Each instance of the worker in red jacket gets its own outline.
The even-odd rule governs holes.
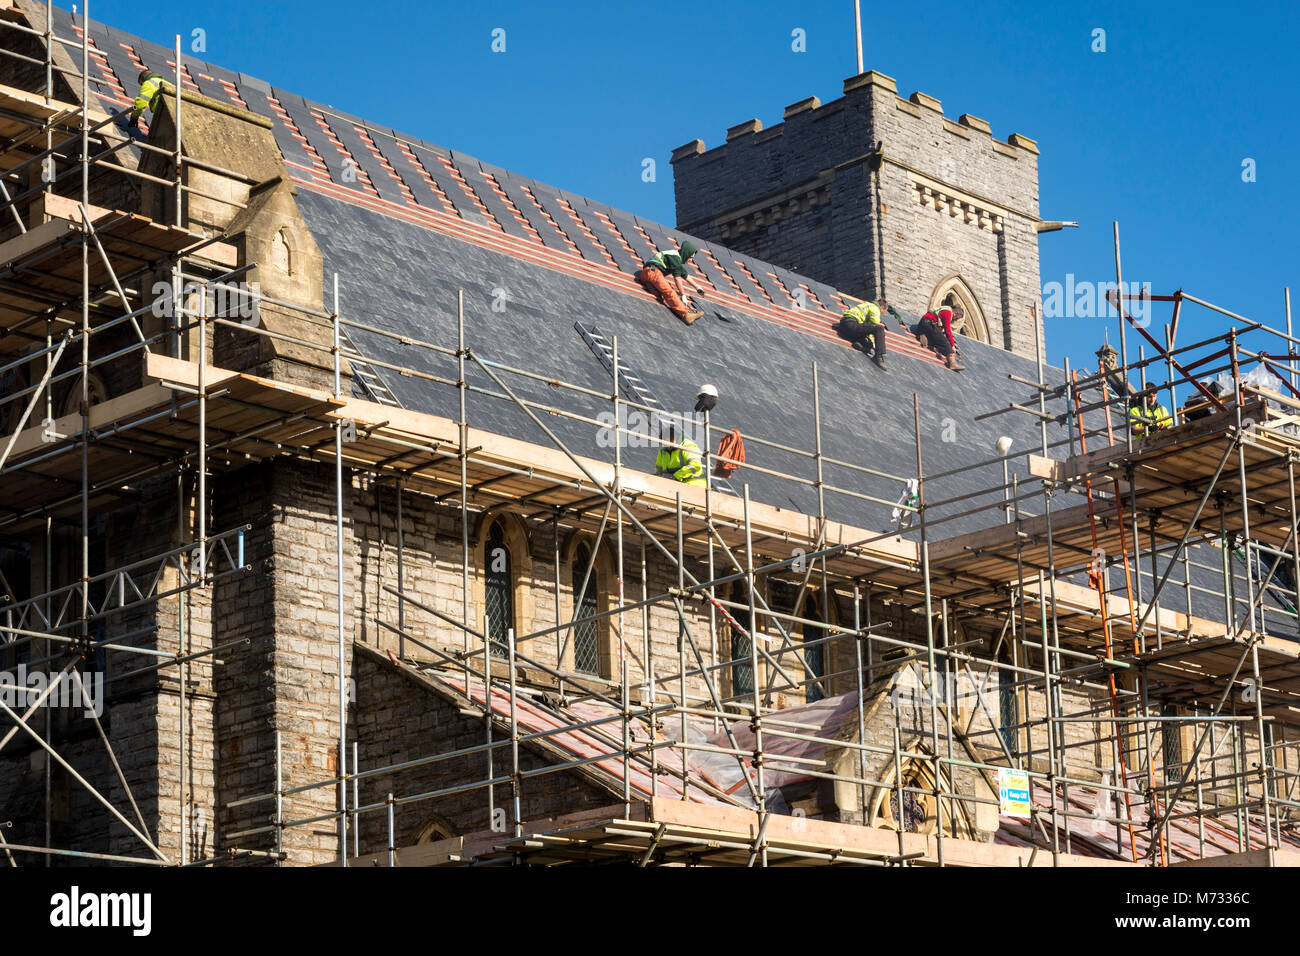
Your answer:
[[[916,325],[908,327],[908,331],[917,338],[919,343],[928,347],[943,359],[947,368],[956,372],[964,369],[957,358],[957,345],[951,327],[953,319],[960,320],[964,314],[959,307],[951,307],[944,305],[935,311],[927,312]]]

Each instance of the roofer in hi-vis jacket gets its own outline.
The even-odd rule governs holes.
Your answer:
[[[954,319],[960,320],[964,314],[960,307],[951,307],[945,304],[936,310],[926,312],[919,322],[907,328],[910,333],[916,337],[918,342],[928,347],[943,359],[947,368],[956,371],[961,371],[965,368],[957,357],[957,345],[951,326]]]
[[[146,108],[154,113],[162,91],[163,77],[146,69],[141,71],[138,78],[141,85],[139,92],[134,100],[132,109],[129,115],[120,119],[116,124],[134,139],[144,139],[144,134],[139,125],[139,121]]]
[[[643,267],[635,276],[636,280],[689,326],[704,313],[687,305],[689,298],[683,281],[689,276],[685,263],[699,250],[691,241],[684,241],[678,249],[661,250],[644,262]]]
[[[835,329],[838,335],[851,343],[852,347],[862,352],[873,360],[876,365],[883,370],[887,370],[884,360],[886,352],[886,330],[881,317],[882,309],[888,309],[888,304],[885,298],[881,297],[878,304],[868,301],[863,301],[844,311]]]
[[[680,435],[677,424],[667,423],[661,427],[661,447],[656,456],[655,474],[692,486],[703,486],[707,484],[707,478],[699,446],[691,439]]]

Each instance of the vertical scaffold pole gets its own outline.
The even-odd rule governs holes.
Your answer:
[[[1121,379],[1127,386],[1128,378],[1128,372],[1126,332],[1122,297],[1124,293],[1118,221],[1113,221],[1113,230],[1114,254],[1117,280],[1116,302],[1121,348],[1121,366],[1120,373]],[[1126,448],[1131,452],[1133,445],[1133,438],[1131,426],[1132,418],[1126,413],[1124,414]]]
[[[1290,290],[1287,286],[1284,290],[1284,303],[1286,332],[1288,339],[1288,351],[1290,371],[1289,376],[1293,389],[1297,387],[1297,373],[1295,344],[1293,338]]]
[[[46,0],[45,37],[45,101],[48,106],[53,101],[53,47],[54,41],[53,0]],[[44,763],[44,845],[47,850],[52,847],[52,829],[53,763],[47,759]],[[53,333],[53,320],[47,318],[46,328],[45,354],[47,381],[45,392],[45,419],[53,419],[53,387],[47,378],[51,376]],[[47,515],[44,524],[44,565],[45,571],[43,590],[48,594],[52,587],[52,518]],[[52,740],[52,708],[45,708],[43,727],[44,739],[48,745]],[[47,126],[44,146],[48,152],[54,147],[53,126]],[[53,194],[53,175],[43,175],[45,197]],[[53,854],[43,854],[43,865],[48,868],[53,864]],[[45,603],[45,616],[49,621],[52,605],[48,597]],[[45,160],[52,173],[55,165],[52,155]],[[48,642],[43,642],[42,654],[48,654]],[[83,95],[82,108],[83,114],[87,105]]]
[[[679,715],[679,738],[683,746],[683,769],[685,769],[686,754],[685,745],[689,740],[688,731],[688,716],[686,710],[688,706],[686,677],[687,669],[686,646],[687,640],[685,619],[679,611],[677,616],[679,632],[677,642],[678,657]],[[676,542],[675,561],[677,569],[677,589],[679,594],[685,590],[683,516],[681,492],[677,492],[675,498],[675,518]],[[684,801],[689,799],[689,787],[684,779],[680,798]]]
[[[522,836],[521,801],[521,782],[519,762],[519,730],[517,709],[516,661],[515,630],[513,626],[509,626],[506,631],[508,658],[509,712],[511,743],[511,777],[512,811],[514,826],[514,834],[516,838]],[[489,695],[486,700],[491,700]]]
[[[275,780],[275,845],[277,857],[275,866],[283,866],[283,772],[282,746],[280,733],[277,729],[274,733]]]
[[[348,773],[346,720],[347,712],[347,680],[345,666],[345,630],[343,540],[343,423],[338,419],[334,425],[335,438],[336,586],[337,620],[337,658],[338,680],[337,702],[339,783],[338,788],[340,865],[346,868],[348,859],[347,783]],[[341,396],[340,306],[338,273],[333,278],[332,338],[333,368],[333,396],[337,402]]]
[[[463,289],[457,289],[457,320],[458,342],[457,350],[459,413],[458,431],[459,443],[459,469],[461,514],[462,622],[469,624],[469,566],[470,560],[467,458],[468,452],[467,392],[465,352],[464,298]],[[490,637],[485,630],[484,660],[485,664],[485,681],[490,685],[491,677],[491,658]],[[469,651],[470,633],[462,627],[463,647],[465,653]],[[492,753],[489,749],[488,758],[490,763]]]
[[[760,630],[757,626],[756,581],[754,573],[752,527],[751,520],[749,483],[744,484],[743,512],[745,531],[745,578],[748,592],[750,644],[752,727],[754,738],[754,760],[756,771],[756,807],[759,819],[759,833],[765,833],[766,795],[763,755],[764,748],[759,690],[759,674],[758,645]],[[758,846],[760,867],[768,867],[767,845],[765,841]]]
[[[206,381],[207,375],[206,286],[199,287],[198,333],[198,410],[199,418],[198,441],[197,494],[196,510],[197,514],[197,535],[196,570],[200,585],[206,584],[207,480],[207,449],[206,430],[207,418]]]
[[[823,551],[820,562],[820,596],[819,607],[822,620],[827,626],[822,632],[823,636],[830,633],[831,614],[830,609],[831,594],[825,553],[827,525],[825,501],[822,423],[818,364],[814,362],[812,368],[812,378],[815,442],[816,482],[818,503],[818,540]],[[832,663],[832,648],[842,643],[838,641],[821,645],[820,653],[821,663],[820,675],[808,668],[809,679],[821,679],[819,692],[823,698],[834,694],[828,675],[835,673]],[[860,663],[858,682],[860,687]],[[804,617],[812,617],[805,612]]]
[[[711,436],[711,413],[706,409],[703,413],[704,438],[703,457],[705,472],[705,512],[707,559],[708,593],[709,663],[716,667],[719,662],[719,653],[717,633],[716,591],[714,580],[716,573],[714,547],[713,494]],[[712,727],[715,734],[720,731],[720,718],[715,715],[712,719]],[[709,672],[704,675],[706,683],[712,679]]]
[[[944,835],[945,819],[943,799],[943,776],[938,740],[938,716],[934,682],[936,670],[933,607],[929,562],[924,472],[919,410],[919,396],[914,392],[914,429],[916,450],[917,504],[919,520],[927,650],[927,664],[929,672],[928,687],[936,817],[936,849],[938,866],[944,866]]]
[[[867,804],[867,795],[869,791],[866,781],[866,732],[864,675],[863,644],[869,641],[869,635],[863,632],[861,618],[860,586],[855,579],[853,587],[854,635],[857,697],[856,707],[858,723],[858,776],[860,781],[858,798],[862,817],[861,822],[865,825],[869,811]]]
[[[623,514],[620,509],[616,515],[616,553],[617,607],[614,631],[617,647],[621,698],[622,760],[622,792],[625,814],[631,815],[630,754],[631,747],[630,702],[623,623],[624,589],[624,559]],[[613,382],[612,399],[614,409],[615,465],[613,494],[617,500],[622,494],[622,450],[623,435],[620,428],[622,407],[620,397],[618,338],[615,334],[612,338]],[[559,603],[559,591],[557,587],[556,596],[557,608]],[[580,614],[575,602],[575,619]],[[593,552],[593,568],[596,557]]]
[[[359,792],[359,779],[357,775],[359,771],[359,743],[353,739],[352,744],[352,760],[351,764],[352,776],[352,797],[353,815],[352,819],[353,851],[354,858],[360,856],[360,849],[359,834],[360,824],[359,809],[360,805]]]
[[[181,54],[181,39],[179,33],[175,37],[175,139],[174,172],[176,177],[175,190],[175,226],[183,227],[183,169],[182,146],[182,94],[183,72]]]
[[[397,571],[399,646],[399,660],[405,660],[404,646],[406,625],[405,620],[404,530],[403,498],[404,486],[402,478],[396,481],[396,515]],[[469,620],[462,619],[467,625]]]
[[[82,98],[80,116],[81,157],[80,162],[83,218],[81,242],[81,363],[79,388],[81,428],[79,437],[81,457],[81,559],[80,564],[81,588],[79,636],[85,652],[89,646],[90,580],[89,547],[90,526],[89,505],[89,423],[90,329],[89,308],[90,290],[89,257],[92,226],[83,211],[89,209],[89,86],[88,82],[89,60],[89,0],[85,2],[82,35]]]

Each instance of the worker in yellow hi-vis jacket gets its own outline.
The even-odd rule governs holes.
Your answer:
[[[708,483],[699,446],[691,439],[678,437],[678,426],[674,424],[666,424],[660,434],[664,442],[656,456],[655,473],[689,485],[702,486]]]
[[[140,90],[134,100],[131,113],[117,124],[134,139],[142,139],[145,135],[138,124],[145,110],[155,111],[162,92],[163,77],[146,69],[139,74]]]
[[[886,370],[884,359],[886,351],[886,330],[881,318],[882,310],[889,309],[886,300],[882,297],[879,304],[868,301],[863,301],[843,312],[839,322],[834,328],[838,335],[851,343],[852,347],[868,355],[879,368]]]
[[[1133,435],[1141,437],[1171,427],[1173,423],[1169,411],[1158,401],[1157,390],[1154,386],[1149,386],[1139,394],[1137,402],[1130,406],[1129,415]]]

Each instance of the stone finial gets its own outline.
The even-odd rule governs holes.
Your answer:
[[[803,112],[817,109],[820,105],[819,97],[812,96],[785,107],[783,119],[789,119],[790,117]]]
[[[745,122],[729,128],[726,135],[726,140],[729,142],[734,139],[747,134],[757,133],[762,130],[763,126],[761,120],[754,118]]]
[[[1017,133],[1013,133],[1008,138],[1009,144],[1018,148],[1038,155],[1040,152],[1036,141],[1027,137]]]
[[[892,93],[897,94],[897,85],[895,79],[874,70],[862,73],[845,79],[843,85],[843,92],[846,94],[853,90],[868,86],[877,86]]]
[[[958,120],[960,124],[971,129],[976,130],[991,135],[991,126],[986,120],[967,114],[962,114]]]
[[[1098,359],[1100,370],[1113,370],[1117,368],[1118,353],[1108,342],[1095,352]]]
[[[909,98],[911,102],[919,106],[925,107],[941,114],[943,113],[941,101],[924,93],[918,91],[912,93]]]
[[[705,152],[705,145],[703,141],[697,138],[673,150],[671,157],[671,162],[675,163],[680,160],[693,156],[699,155]]]

